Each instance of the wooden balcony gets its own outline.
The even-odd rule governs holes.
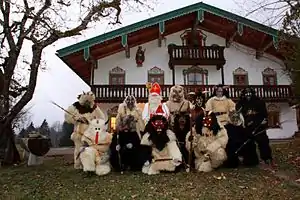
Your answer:
[[[134,95],[139,103],[147,102],[148,96],[148,91],[145,85],[93,85],[92,89],[96,96],[96,101],[104,103],[121,103],[128,94]],[[257,95],[261,98],[267,102],[289,102],[294,97],[292,91],[291,86],[289,85],[268,86],[258,85],[250,85],[255,90]],[[208,96],[213,92],[214,85],[187,85],[184,86],[187,93],[191,91],[195,91],[196,88],[200,88],[203,90],[209,91]],[[230,97],[235,101],[239,99],[240,94],[241,90],[245,88],[245,86],[230,85],[229,92]],[[162,85],[161,88],[164,101],[167,101],[170,89],[173,85]]]
[[[168,46],[168,50],[170,61],[169,59],[169,64],[170,68],[172,68],[176,65],[214,65],[220,68],[226,63],[226,61],[224,57],[224,51],[225,47],[217,46],[192,47],[188,46],[179,46],[172,44]]]

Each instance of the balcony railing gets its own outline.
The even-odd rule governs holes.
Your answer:
[[[175,65],[215,65],[220,66],[224,65],[226,61],[224,57],[224,51],[225,47],[217,46],[205,46],[201,47],[185,46],[179,46],[172,44],[168,46],[168,51],[170,59],[169,64],[174,66]]]
[[[147,102],[148,96],[148,91],[145,85],[93,85],[92,89],[96,96],[97,102],[110,103],[121,103],[127,95],[131,94],[135,96],[138,102]],[[257,96],[268,102],[286,102],[290,100],[293,96],[292,90],[290,85],[265,86],[263,85],[250,85],[256,92]],[[210,96],[213,91],[214,85],[185,85],[184,87],[187,93],[193,91],[196,89],[200,89],[210,92],[206,94]],[[234,100],[238,100],[240,93],[246,86],[229,85],[229,96]],[[170,89],[173,85],[161,85],[161,92],[164,99],[166,101],[169,95]]]

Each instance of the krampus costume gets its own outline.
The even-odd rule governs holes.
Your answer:
[[[186,135],[190,130],[190,111],[193,107],[193,106],[189,101],[185,99],[184,94],[184,89],[181,85],[176,85],[172,87],[171,88],[169,96],[169,100],[166,103],[167,106],[170,112],[170,119],[169,117],[170,128],[175,134],[179,144],[180,150],[183,156],[184,161],[187,162],[189,157],[188,153],[185,147],[185,141]]]
[[[191,132],[188,133],[186,139],[186,147],[190,153],[191,142],[192,142],[193,151],[196,157],[195,162],[195,170],[202,172],[209,172],[216,168],[220,167],[227,158],[225,150],[228,141],[228,137],[226,129],[222,126],[221,126],[216,117],[214,113],[210,111],[210,112],[206,113],[205,117],[201,118],[197,118],[196,124],[192,131],[193,136],[191,141],[190,137]]]
[[[74,103],[68,108],[66,113],[65,114],[65,120],[67,123],[74,124],[74,130],[71,136],[71,138],[73,141],[75,146],[74,153],[74,168],[77,169],[81,169],[82,167],[80,160],[81,159],[76,159],[78,155],[80,147],[83,145],[81,138],[84,132],[88,127],[89,123],[90,120],[95,119],[105,119],[105,115],[104,114],[98,106],[94,103],[95,99],[95,95],[91,92],[86,92],[88,93],[84,93],[78,96],[78,101]]]
[[[118,171],[120,170],[122,171],[128,169],[136,171],[141,170],[145,160],[141,160],[140,151],[141,134],[144,130],[145,126],[142,117],[142,113],[137,106],[135,96],[130,95],[125,98],[123,103],[119,105],[118,112],[116,119],[116,126],[117,132],[113,138],[113,142],[111,146],[111,163],[114,169]]]
[[[238,167],[240,163],[239,157],[243,158],[242,159],[242,164],[249,167],[255,166],[259,164],[258,154],[257,153],[256,148],[256,144],[254,140],[248,141],[249,136],[251,133],[244,125],[244,119],[243,117],[239,109],[239,111],[233,111],[229,113],[229,122],[224,127],[226,128],[229,140],[226,146],[227,159],[224,164],[225,167],[234,168]]]
[[[261,159],[268,165],[274,165],[272,157],[272,153],[271,148],[269,144],[269,139],[267,135],[266,130],[268,127],[268,115],[266,106],[265,102],[257,97],[254,90],[250,88],[246,88],[242,92],[240,100],[236,105],[237,109],[241,109],[241,111],[245,119],[245,125],[248,130],[251,131],[251,138],[257,142],[260,153]]]
[[[85,130],[81,140],[84,145],[80,149],[79,155],[78,156],[83,166],[83,171],[90,174],[95,172],[99,176],[108,174],[111,170],[109,159],[109,148],[112,141],[112,134],[107,132],[107,125],[103,119],[95,119],[91,120],[87,129]]]
[[[195,124],[196,118],[200,116],[202,118],[204,116],[205,108],[206,98],[205,93],[207,93],[207,91],[196,90],[198,91],[194,92],[190,92],[188,95],[188,100],[191,102],[192,106],[191,112],[192,122],[193,126]]]
[[[161,105],[157,108],[156,115],[153,115],[148,123],[147,132],[143,136],[141,142],[142,145],[148,146],[152,147],[152,157],[153,157],[152,161],[145,163],[143,167],[142,172],[149,175],[158,174],[162,171],[175,171],[176,167],[182,163],[182,155],[176,141],[177,140],[175,135],[168,127],[168,121],[164,116],[164,112]]]
[[[228,113],[231,111],[235,110],[235,104],[228,96],[228,92],[222,85],[218,85],[215,89],[212,97],[206,102],[206,106],[205,107],[206,111],[212,111],[216,115],[219,122],[223,126],[228,123]]]
[[[154,83],[152,84],[148,83],[146,86],[149,90],[149,92],[148,103],[145,104],[142,115],[144,120],[145,124],[147,124],[150,118],[155,114],[158,107],[161,106],[164,112],[164,114],[163,112],[165,118],[169,119],[169,110],[165,103],[162,103],[161,89],[159,84],[158,83]]]

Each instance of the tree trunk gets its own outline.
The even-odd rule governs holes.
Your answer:
[[[0,156],[1,166],[10,166],[15,164],[19,164],[21,162],[20,155],[16,147],[14,134],[13,132],[11,123],[0,122]]]

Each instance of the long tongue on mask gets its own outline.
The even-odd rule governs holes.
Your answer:
[[[99,136],[99,132],[96,132],[95,140],[95,144],[98,144]]]

